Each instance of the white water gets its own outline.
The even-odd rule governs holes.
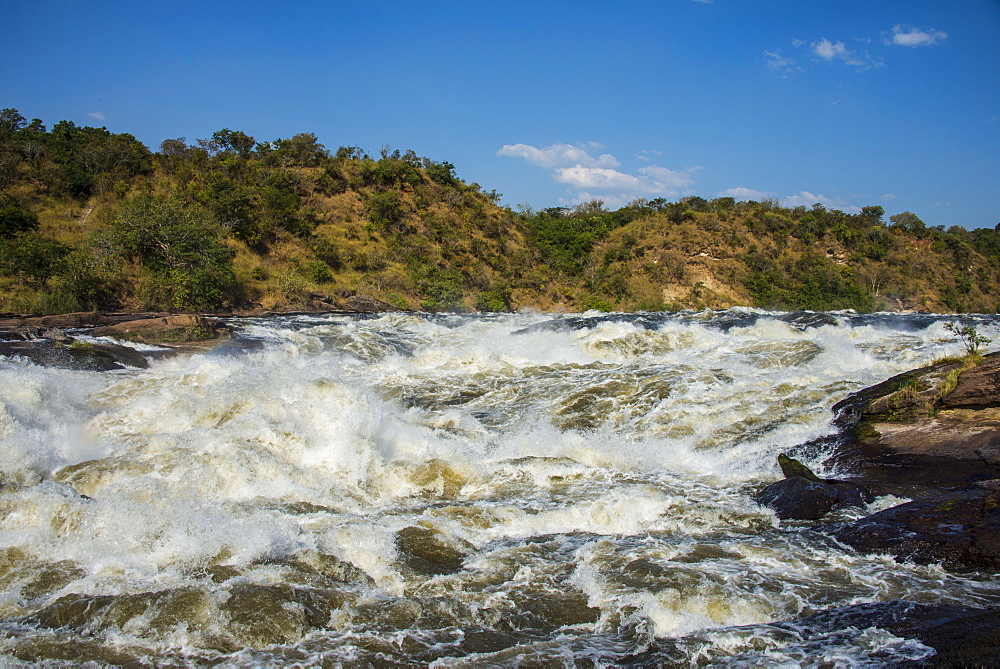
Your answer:
[[[0,358],[0,536],[0,649],[9,659],[171,662],[436,662],[443,666],[528,662],[611,663],[654,638],[680,637],[685,661],[795,663],[831,657],[921,657],[919,644],[873,630],[827,640],[818,648],[729,628],[794,618],[830,607],[890,599],[967,604],[998,602],[1000,591],[985,575],[959,575],[846,550],[806,523],[781,523],[750,496],[777,476],[776,454],[832,432],[830,407],[851,392],[962,349],[938,319],[926,317],[827,315],[821,319],[738,310],[657,318],[520,315],[485,317],[391,315],[365,320],[331,316],[239,321],[236,347],[156,361],[147,370],[95,373],[44,368]],[[414,528],[431,544],[430,569],[399,538]],[[981,319],[980,332],[1000,342],[997,320]],[[821,453],[807,463],[828,476]],[[75,595],[83,614],[66,613]]]

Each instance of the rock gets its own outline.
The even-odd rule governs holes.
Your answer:
[[[778,462],[783,474],[787,478],[796,477],[800,477],[810,481],[819,482],[822,480],[805,465],[799,461],[785,454],[779,454],[778,458]]]
[[[755,636],[776,641],[776,652],[784,649],[783,642],[800,649],[827,645],[831,635],[841,635],[854,630],[859,635],[873,628],[882,629],[901,639],[916,639],[928,649],[923,652],[918,648],[910,648],[909,657],[892,657],[894,661],[887,661],[886,649],[880,649],[862,666],[942,666],[975,667],[1000,666],[1000,627],[996,623],[1000,608],[977,608],[955,605],[937,605],[895,600],[835,608],[797,619],[729,629],[746,630]],[[648,647],[639,653],[616,658],[616,666],[673,666],[688,665],[687,656],[676,639],[653,639]],[[754,666],[769,658],[767,651],[757,650],[736,658],[704,657],[710,664],[713,659],[723,659],[738,666]]]
[[[886,553],[922,564],[937,563],[950,570],[987,569],[1000,569],[1000,491],[982,487],[936,495],[886,509],[841,528],[833,535],[839,540],[865,553]]]
[[[344,302],[344,307],[352,312],[363,313],[399,312],[403,310],[385,302],[376,299],[359,296],[354,296],[347,298]]]
[[[0,342],[0,355],[25,358],[41,366],[90,371],[108,371],[129,368],[147,368],[148,363],[145,357],[134,349],[116,344],[80,342],[70,339],[68,344],[64,341],[41,340],[10,342]]]
[[[821,482],[812,481],[796,476],[770,484],[755,496],[755,501],[774,510],[777,516],[782,519],[815,520],[821,517],[831,510],[838,501],[838,493],[834,487]]]
[[[782,453],[777,459],[786,478],[767,486],[754,497],[755,501],[774,510],[780,519],[817,520],[836,506],[863,506],[874,499],[871,493],[863,487],[851,482],[820,478],[801,462]]]
[[[960,363],[948,362],[909,372],[855,394],[834,406],[850,435],[866,448],[870,454],[894,454],[936,456],[959,459],[984,460],[982,452],[993,453],[992,447],[1000,444],[1000,352],[985,355],[981,363],[963,371]]]
[[[398,531],[396,535],[396,547],[403,555],[408,566],[423,574],[432,575],[453,573],[459,571],[467,554],[455,547],[440,531],[420,526],[410,526]]]
[[[993,354],[984,357],[983,362],[976,366],[961,372],[956,385],[952,391],[941,398],[940,406],[947,409],[963,408],[972,409],[995,408],[1000,406],[1000,356]]]
[[[109,336],[129,340],[160,344],[181,343],[216,339],[228,333],[228,328],[219,321],[192,314],[180,314],[147,319],[133,320],[113,325],[96,328],[92,334],[99,336]]]

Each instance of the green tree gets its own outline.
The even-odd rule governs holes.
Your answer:
[[[217,151],[234,153],[243,158],[248,157],[255,145],[254,138],[241,131],[233,131],[227,128],[223,128],[213,134],[210,143]]]
[[[862,208],[860,216],[873,223],[881,223],[883,217],[885,212],[884,208],[880,206],[867,206]]]
[[[149,271],[157,289],[149,296],[150,306],[187,310],[203,310],[220,308],[235,279],[231,262],[232,252],[221,244],[218,227],[201,207],[175,199],[143,194],[126,203],[111,224],[111,241],[121,254],[131,258]]]
[[[20,207],[14,199],[0,192],[0,239],[12,237],[20,233],[37,229],[39,225],[38,217],[33,213]]]
[[[898,214],[894,215],[889,218],[893,228],[914,234],[921,235],[926,229],[925,223],[915,214],[909,211],[905,211]]]
[[[369,198],[365,206],[369,221],[387,231],[400,232],[405,231],[403,203],[395,190],[378,193],[373,193]]]

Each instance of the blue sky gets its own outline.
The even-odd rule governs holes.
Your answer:
[[[374,155],[385,145],[456,164],[458,176],[503,193],[503,203],[538,208],[573,204],[595,198],[615,207],[637,198],[732,195],[744,199],[777,198],[787,205],[820,203],[847,211],[879,204],[890,214],[911,210],[930,225],[993,227],[1000,221],[1000,0],[801,0],[517,1],[223,2],[214,0],[158,2],[3,0],[5,38],[0,44],[0,104],[50,124],[63,119],[134,134],[154,150],[166,138],[185,137],[192,143],[226,126],[265,141],[311,131],[329,148],[358,144]]]

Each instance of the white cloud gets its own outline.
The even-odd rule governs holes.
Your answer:
[[[889,201],[898,199],[898,195],[891,193],[886,193],[881,196],[882,201]]]
[[[638,171],[652,179],[657,186],[664,189],[663,194],[668,195],[690,194],[690,187],[696,182],[692,177],[692,173],[702,168],[697,166],[680,171],[672,170],[657,166],[649,166],[638,169]]]
[[[843,42],[832,43],[824,37],[818,42],[811,43],[811,48],[814,55],[829,61],[839,58],[843,58],[848,57],[850,53]]]
[[[614,169],[580,166],[556,169],[553,177],[558,181],[580,190],[588,190],[599,189],[604,191],[649,196],[673,196],[686,194],[690,186],[695,184],[691,174],[696,168],[680,171],[654,166],[643,167],[638,170],[641,176],[625,173]]]
[[[744,200],[761,201],[765,199],[773,197],[773,194],[766,193],[753,189],[742,187],[734,187],[718,193],[718,197],[732,197],[738,200]]]
[[[767,66],[771,69],[783,72],[795,72],[803,70],[800,66],[796,65],[796,59],[789,57],[785,57],[777,52],[764,51],[764,55],[767,60]]]
[[[948,34],[944,32],[935,29],[921,30],[914,27],[898,24],[892,28],[892,38],[886,40],[886,44],[890,44],[898,46],[904,46],[912,48],[937,44],[948,38]]]
[[[497,155],[522,158],[532,164],[551,169],[576,166],[601,167],[616,167],[620,165],[619,161],[609,154],[603,154],[593,157],[587,149],[596,150],[602,148],[599,144],[591,143],[586,145],[554,144],[542,149],[522,143],[510,145],[505,145],[498,151]]]
[[[810,207],[816,203],[841,210],[847,213],[858,213],[862,210],[856,206],[850,205],[842,201],[827,197],[820,194],[816,194],[803,190],[796,194],[782,198],[780,202],[783,207],[792,208],[799,206]]]
[[[609,204],[619,203],[623,204],[638,197],[669,197],[692,194],[691,187],[695,182],[692,174],[701,168],[697,166],[680,170],[675,170],[655,165],[648,165],[640,168],[634,173],[628,173],[614,168],[620,167],[620,162],[610,154],[591,155],[603,146],[593,143],[585,145],[555,144],[542,149],[526,144],[504,145],[496,155],[521,158],[529,163],[550,169],[554,180],[567,186],[571,203],[577,203],[599,198]],[[640,152],[644,155],[662,155],[659,151],[650,150]]]
[[[95,111],[87,114],[88,117],[103,121],[106,118],[104,113],[99,111]]]
[[[823,37],[820,41],[809,44],[812,54],[828,62],[839,61],[854,67],[862,71],[883,65],[882,59],[873,57],[866,51],[857,51],[848,49],[843,41],[833,42]]]
[[[649,161],[653,159],[649,156],[658,156],[663,155],[663,151],[653,150],[644,150],[635,156],[638,160]]]

